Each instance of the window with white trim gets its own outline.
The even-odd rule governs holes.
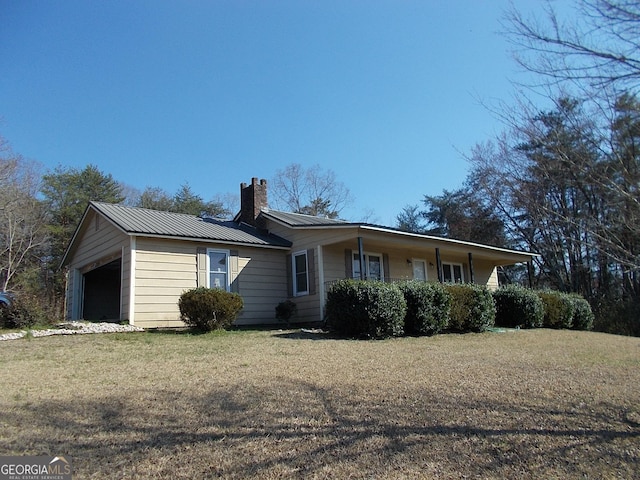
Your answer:
[[[229,265],[229,250],[211,249],[207,249],[207,254],[208,288],[219,288],[230,292]]]
[[[384,275],[383,258],[382,254],[372,253],[364,253],[364,278],[367,280],[384,280]],[[361,279],[360,259],[359,252],[353,250],[352,273],[352,278],[357,279]]]
[[[464,283],[464,270],[462,264],[454,263],[442,263],[443,275],[443,281],[449,283]]]
[[[293,292],[294,296],[309,295],[309,290],[308,263],[307,250],[303,251],[297,252],[292,255],[293,288]]]

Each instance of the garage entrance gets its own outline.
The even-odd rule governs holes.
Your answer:
[[[83,303],[83,319],[93,321],[120,321],[121,295],[121,274],[122,262],[120,258],[88,272],[83,275],[84,288]]]

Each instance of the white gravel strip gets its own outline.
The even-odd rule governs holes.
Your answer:
[[[139,332],[143,332],[145,329],[131,325],[123,325],[112,323],[70,322],[66,322],[59,325],[55,328],[43,330],[30,330],[32,337],[39,337],[55,335],[73,335],[78,334],[101,333]],[[18,339],[27,335],[27,331],[9,333],[0,335],[0,341]]]

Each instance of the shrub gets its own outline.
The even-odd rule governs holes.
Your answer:
[[[0,325],[2,328],[13,329],[18,329],[31,327],[37,323],[37,309],[31,306],[27,299],[21,296],[12,301],[11,305],[7,306],[4,305],[0,307]]]
[[[593,329],[594,319],[594,315],[591,307],[588,301],[578,294],[571,294],[569,296],[574,308],[573,323],[572,328],[578,330],[589,330]]]
[[[553,290],[544,290],[536,292],[543,303],[544,316],[543,321],[543,326],[549,328],[571,328],[573,324],[573,319],[575,308],[574,303],[569,295],[565,293]]]
[[[56,309],[50,305],[42,295],[36,295],[29,292],[22,291],[13,297],[13,300],[10,306],[0,306],[0,328],[18,329],[31,327],[35,325],[46,325],[57,322]]]
[[[449,322],[449,312],[451,301],[451,296],[444,286],[439,283],[427,283],[419,281],[411,281],[398,284],[407,304],[407,309],[404,324],[405,333],[421,335],[432,335],[437,333],[446,328]]]
[[[494,325],[496,312],[494,302],[490,291],[484,286],[473,284],[449,284],[445,286],[451,297],[451,302],[449,324],[449,329],[453,331],[464,332],[481,332]]]
[[[327,322],[328,326],[346,335],[370,338],[383,338],[391,336],[398,336],[404,333],[404,320],[406,312],[406,302],[402,293],[397,285],[378,282],[350,280],[341,280],[332,285],[328,292],[326,308]]]
[[[518,285],[506,285],[493,292],[496,308],[496,325],[503,327],[512,327],[537,328],[543,326],[544,313],[543,302],[534,291]]]
[[[289,325],[289,321],[291,317],[297,313],[297,307],[296,303],[290,300],[286,300],[279,303],[275,308],[275,313],[276,319],[284,321]]]
[[[178,303],[182,321],[190,327],[203,331],[208,331],[217,329],[230,327],[243,307],[243,301],[241,296],[235,293],[230,293],[220,289],[212,288],[198,287],[198,288],[187,291],[181,295]]]

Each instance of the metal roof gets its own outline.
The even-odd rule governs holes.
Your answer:
[[[263,209],[261,213],[267,216],[286,224],[290,226],[354,226],[361,225],[358,223],[353,223],[342,220],[316,216],[278,211],[269,209]]]
[[[352,222],[294,213],[290,213],[266,209],[261,211],[266,217],[282,223],[292,228],[297,228],[304,229],[309,228],[314,229],[355,227],[363,231],[378,232],[393,235],[400,239],[416,239],[420,241],[430,241],[444,244],[448,247],[469,249],[468,248],[478,249],[491,255],[501,255],[510,258],[514,256],[534,257],[539,255],[534,253],[510,249],[449,238],[434,236],[426,234],[409,232],[390,227],[368,223],[356,222]]]
[[[260,246],[281,247],[291,247],[291,242],[280,237],[260,230],[247,224],[237,223],[231,220],[222,220],[210,218],[203,218],[192,215],[153,210],[99,202],[93,202],[89,204],[127,234],[182,238],[217,241],[228,243],[235,243]]]

